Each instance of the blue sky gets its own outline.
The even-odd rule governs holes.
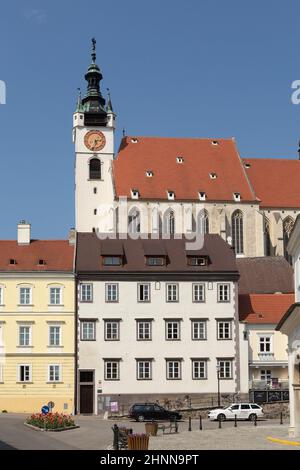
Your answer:
[[[118,147],[123,127],[128,135],[200,137],[236,137],[241,156],[298,158],[297,145],[300,135],[300,105],[296,106],[291,103],[291,83],[300,78],[299,53],[299,29],[300,6],[298,1],[182,0],[104,0],[24,1],[11,0],[0,7],[0,79],[7,83],[7,104],[0,106],[0,187],[1,213],[0,238],[16,238],[16,223],[21,219],[30,220],[35,238],[63,238],[74,224],[74,153],[71,138],[72,116],[76,101],[77,87],[85,88],[84,74],[90,61],[90,40],[93,35],[97,40],[97,61],[103,73],[102,89],[110,88],[118,124],[115,143]]]

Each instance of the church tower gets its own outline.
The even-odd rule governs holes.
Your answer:
[[[103,78],[100,69],[96,63],[96,41],[93,37],[92,42],[91,63],[84,78],[87,82],[87,92],[83,99],[79,93],[76,110],[73,116],[73,141],[75,145],[75,227],[78,232],[91,232],[96,229],[102,205],[112,203],[114,199],[112,164],[114,157],[114,143],[115,117],[109,91],[107,103],[100,90],[100,82]]]

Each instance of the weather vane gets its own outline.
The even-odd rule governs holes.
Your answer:
[[[95,62],[96,58],[96,39],[93,37],[91,41],[92,41],[92,52],[91,57],[92,55],[92,61]]]

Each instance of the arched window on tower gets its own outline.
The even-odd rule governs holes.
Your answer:
[[[209,216],[207,210],[205,210],[201,209],[197,215],[197,233],[202,234],[208,234],[209,232]]]
[[[163,220],[163,232],[164,234],[173,235],[175,234],[175,215],[173,210],[167,210],[164,215]]]
[[[128,232],[132,234],[136,234],[141,232],[140,216],[140,212],[136,207],[132,207],[134,208],[131,208],[128,216]]]
[[[244,244],[243,223],[243,214],[240,210],[236,210],[232,215],[231,221],[232,223],[232,244],[235,250],[236,255],[237,254],[243,254],[244,252]]]
[[[270,231],[270,223],[269,219],[265,216],[264,217],[264,242],[265,252],[265,256],[272,256],[273,254],[273,247],[271,242]]]
[[[89,179],[92,180],[100,180],[101,178],[101,161],[97,158],[92,158],[89,163]]]
[[[291,264],[292,264],[292,258],[289,254],[287,250],[288,241],[294,225],[294,220],[292,217],[288,216],[283,221],[283,242],[284,256],[287,261]]]

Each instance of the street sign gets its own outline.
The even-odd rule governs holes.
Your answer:
[[[42,414],[47,415],[49,412],[49,407],[45,405],[41,408],[41,410]]]
[[[52,401],[50,401],[47,405],[52,412],[52,410],[55,406],[55,403]]]

